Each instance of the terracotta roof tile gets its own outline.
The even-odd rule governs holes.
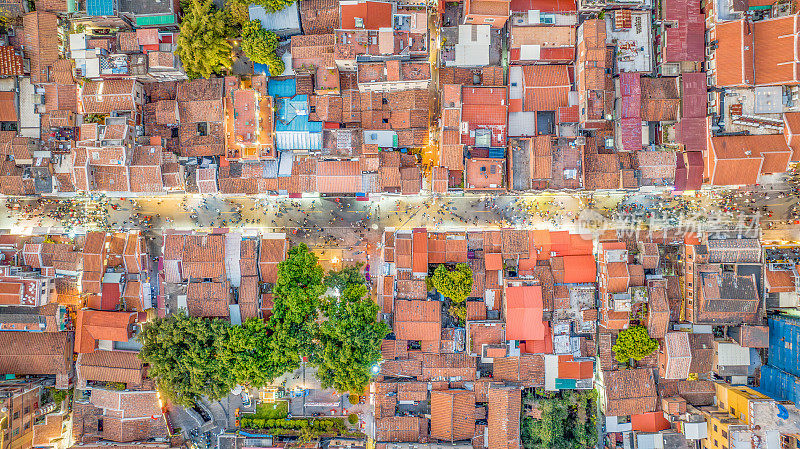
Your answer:
[[[567,65],[529,65],[523,67],[524,111],[555,111],[560,107],[569,107],[568,95],[571,87]]]
[[[439,340],[441,335],[441,303],[437,301],[396,300],[394,306],[395,315],[394,318],[394,332],[397,338],[408,340]]]
[[[603,380],[605,391],[605,412],[606,416],[625,416],[651,412],[657,410],[657,396],[653,372],[649,369],[631,369],[616,371],[603,371]]]
[[[30,68],[31,82],[35,84],[50,82],[49,73],[51,68],[59,58],[58,41],[58,34],[51,31],[57,30],[57,16],[50,12],[34,11],[23,15],[23,27],[25,51],[26,55],[30,60]]]
[[[430,431],[431,437],[445,441],[455,441],[472,438],[475,431],[475,418],[474,414],[475,402],[475,395],[472,391],[460,390],[447,390],[443,391],[432,391],[431,396],[431,426]]]
[[[510,386],[500,386],[493,383],[488,390],[489,413],[488,422],[489,448],[508,449],[517,448],[521,445],[519,425],[521,406],[521,391],[518,387]]]

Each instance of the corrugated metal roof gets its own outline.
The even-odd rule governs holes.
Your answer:
[[[261,6],[253,4],[248,8],[250,20],[260,20],[263,29],[273,31],[282,36],[287,36],[293,34],[300,34],[300,21],[298,5],[295,2],[279,11],[272,13],[267,13],[265,9]]]
[[[800,376],[800,359],[797,355],[797,351],[800,346],[800,319],[786,316],[777,316],[768,319],[769,331],[769,340],[768,365],[789,373],[795,376]]]
[[[106,16],[114,14],[114,0],[87,0],[86,9],[87,15],[92,16]]]
[[[797,377],[791,374],[769,365],[761,366],[760,373],[760,385],[755,389],[758,391],[777,400],[785,400],[797,403],[800,398],[800,384]]]

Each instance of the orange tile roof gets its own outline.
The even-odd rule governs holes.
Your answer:
[[[23,60],[21,56],[17,54],[13,46],[0,46],[0,76],[20,76],[24,74],[23,67]]]
[[[596,280],[596,263],[593,255],[571,255],[567,256],[564,256],[564,283],[594,283]]]
[[[782,135],[745,135],[740,136],[719,136],[710,138],[709,159],[710,185],[750,185],[758,183],[759,174],[780,173],[787,171],[792,152]]]
[[[612,371],[603,371],[603,379],[606,393],[605,398],[605,416],[624,416],[652,412],[656,410],[658,398],[652,369],[642,368],[628,370]]]
[[[543,340],[545,335],[542,319],[543,307],[541,285],[528,286],[506,287],[505,298],[506,339],[511,340]]]
[[[131,325],[137,321],[137,313],[101,311],[83,309],[78,311],[76,322],[76,331],[75,352],[80,353],[89,353],[94,352],[98,340],[108,340],[122,342],[127,342],[131,336],[132,329]]]
[[[521,391],[518,387],[491,385],[488,391],[489,412],[488,421],[489,449],[515,449],[521,446],[519,424],[521,405]]]
[[[394,303],[394,331],[396,338],[404,340],[439,340],[441,336],[441,302],[437,301],[405,300],[396,300]]]
[[[797,36],[800,31],[798,25],[800,16],[796,15],[758,21],[752,24],[754,39],[753,45],[755,54],[754,61],[755,85],[798,84],[798,70],[800,66],[797,55]]]
[[[58,18],[54,13],[39,11],[28,12],[23,17],[23,33],[26,57],[30,59],[30,68],[31,82],[35,84],[49,82],[50,69],[59,60],[58,39],[58,33],[52,32],[58,28]]]
[[[650,412],[642,414],[636,414],[631,416],[631,422],[633,430],[639,432],[658,432],[662,430],[670,429],[670,422],[664,418],[664,415],[662,411],[657,411],[655,412]]]
[[[63,381],[65,387],[72,368],[72,341],[68,332],[0,332],[0,347],[5,348],[0,355],[0,372],[24,375],[57,375],[57,386]]]
[[[456,441],[473,438],[475,430],[475,418],[474,414],[475,402],[475,393],[467,390],[432,391],[430,404],[431,410],[431,426],[430,431],[431,437],[445,441]]]
[[[354,193],[361,192],[362,188],[362,181],[359,161],[331,160],[333,161],[317,161],[316,178],[316,190],[321,193]]]
[[[523,85],[525,101],[523,110],[530,111],[556,111],[560,107],[569,107],[568,96],[571,86],[567,65],[529,65],[523,67]]]
[[[752,85],[755,80],[753,62],[753,41],[752,24],[746,24],[744,20],[718,23],[715,28],[716,38],[719,42],[715,54],[717,69],[717,85],[724,86]]]
[[[766,270],[766,278],[768,285],[767,292],[772,293],[793,292],[795,289],[795,284],[791,272],[787,270],[772,270],[768,268]]]
[[[594,366],[592,360],[584,361],[575,361],[572,355],[560,355],[558,363],[558,378],[565,379],[588,379],[593,377]]]
[[[387,27],[391,27],[393,4],[388,2],[368,1],[359,1],[340,5],[341,22],[340,29],[347,30],[355,29],[376,30]],[[361,19],[361,26],[356,26],[356,18]]]
[[[788,145],[793,150],[792,161],[796,161],[800,160],[800,112],[793,112],[789,113],[784,113],[783,120],[784,118],[784,134],[786,137]]]
[[[498,253],[490,253],[485,255],[485,270],[499,270],[503,268],[503,264],[502,255]]]
[[[471,348],[471,353],[480,355],[482,352],[483,345],[497,345],[505,342],[504,330],[505,326],[501,323],[497,322],[470,322],[468,325],[468,331]]]

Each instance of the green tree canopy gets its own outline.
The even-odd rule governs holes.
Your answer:
[[[615,343],[612,348],[614,352],[615,359],[621,363],[628,363],[630,358],[638,361],[651,354],[658,349],[659,345],[657,340],[650,338],[645,327],[641,326],[633,326],[620,332]]]
[[[440,293],[449,298],[455,303],[463,303],[469,295],[472,289],[472,269],[466,264],[460,263],[456,265],[455,270],[451,271],[447,270],[444,264],[440,264],[434,271],[432,278],[432,284]]]
[[[354,394],[362,394],[369,381],[371,367],[381,360],[380,342],[389,332],[388,324],[376,321],[379,307],[367,294],[367,289],[358,267],[348,267],[341,271],[332,273],[327,277],[328,284],[337,284],[342,287],[340,296],[323,298],[322,310],[326,320],[320,325],[318,338],[320,349],[313,361],[318,370],[317,376],[324,387]]]
[[[180,58],[185,72],[189,78],[207,78],[216,73],[221,73],[226,69],[230,69],[233,63],[232,47],[228,39],[232,33],[231,21],[226,11],[215,9],[212,0],[192,0],[184,14],[178,39],[178,46],[176,52]]]
[[[283,62],[277,55],[275,51],[278,43],[278,38],[276,34],[270,31],[263,29],[260,20],[253,20],[244,24],[242,28],[242,49],[249,59],[256,63],[268,65],[271,76],[280,75],[285,69]]]
[[[230,325],[222,320],[189,317],[181,312],[164,318],[159,318],[145,325],[140,335],[143,345],[139,355],[149,366],[149,376],[156,379],[161,391],[173,402],[182,405],[192,405],[197,398],[203,396],[218,399],[226,396],[236,383],[233,373],[229,370],[224,355],[224,341]]]
[[[257,4],[263,7],[269,13],[280,11],[295,2],[295,0],[254,0],[253,3]]]
[[[535,449],[542,448],[563,449],[594,448],[597,442],[596,419],[596,392],[592,390],[587,392],[574,392],[564,391],[552,397],[536,400],[534,405],[541,411],[541,419],[535,419],[527,416],[523,418],[521,429],[521,439],[525,448]]]
[[[227,365],[237,384],[259,388],[264,386],[272,380],[268,375],[277,370],[272,364],[273,360],[270,355],[268,343],[269,339],[267,327],[263,321],[252,317],[239,326],[230,326],[224,343],[221,357]]]
[[[328,288],[337,289],[341,292],[344,291],[347,286],[363,284],[367,281],[361,271],[362,264],[358,262],[358,264],[346,266],[339,270],[335,271],[333,270],[329,271],[324,281],[324,285]]]
[[[225,11],[229,14],[232,19],[236,21],[239,26],[243,26],[250,21],[249,16],[249,6],[251,2],[248,0],[226,0],[224,5]]]
[[[270,361],[271,371],[266,374],[267,378],[272,379],[284,373],[299,368],[302,357],[313,355],[315,348],[313,339],[317,332],[316,320],[318,316],[319,301],[326,289],[323,283],[323,270],[318,264],[318,259],[304,243],[290,249],[287,259],[278,264],[277,280],[273,288],[274,300],[273,314],[270,318],[267,327],[271,334],[267,345]]]

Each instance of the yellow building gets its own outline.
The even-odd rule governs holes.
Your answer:
[[[774,402],[773,399],[746,386],[734,386],[723,383],[716,383],[717,410],[706,412],[706,417],[708,429],[708,437],[702,440],[702,449],[728,449],[732,446],[731,441],[731,434],[738,431],[745,431],[750,428],[751,420],[750,413],[752,402]]]
[[[800,420],[800,410],[792,402],[775,400],[746,386],[733,386],[722,383],[716,383],[717,409],[707,413],[708,438],[703,441],[703,448],[725,449],[743,447],[756,447],[788,449],[800,449],[800,436],[798,432]]]

